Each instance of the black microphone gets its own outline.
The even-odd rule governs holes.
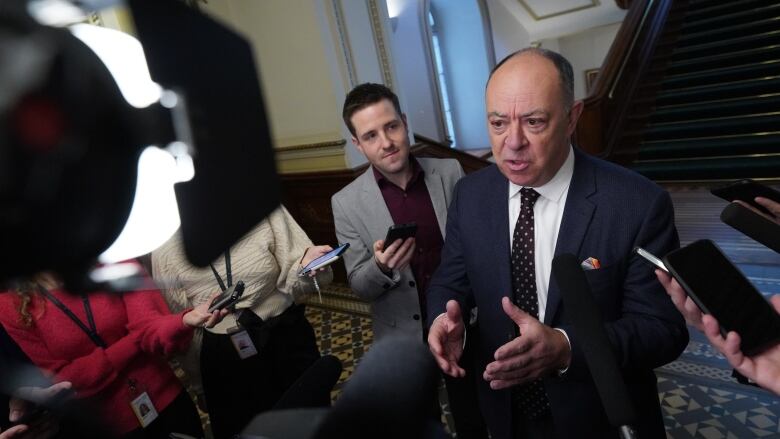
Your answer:
[[[552,265],[552,273],[561,292],[566,317],[571,323],[576,334],[604,408],[610,423],[619,429],[622,438],[629,439],[636,437],[630,425],[636,420],[636,413],[629,395],[616,358],[604,328],[600,309],[596,303],[584,272],[575,256],[565,252],[554,257]]]
[[[722,222],[727,224],[741,232],[747,236],[780,254],[780,225],[753,211],[737,203],[730,203],[722,212],[720,216]]]
[[[315,438],[441,438],[447,437],[437,418],[438,414],[432,411],[439,379],[438,369],[427,346],[416,337],[386,337],[373,344],[370,350],[362,359],[355,372],[346,383],[342,393],[318,429]]]
[[[331,392],[339,378],[342,371],[342,365],[339,359],[332,355],[325,355],[317,360],[294,382],[274,405],[273,410],[279,410],[299,408],[329,407],[331,402]]]
[[[243,439],[282,439],[307,439],[311,438],[320,422],[324,419],[331,404],[331,391],[338,380],[342,370],[342,365],[339,359],[332,355],[325,355],[315,361],[283,394],[270,411],[263,412],[254,417],[244,428],[240,436]]]

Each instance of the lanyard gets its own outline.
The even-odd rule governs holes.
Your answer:
[[[108,346],[99,335],[94,321],[89,300],[86,294],[81,294],[82,300],[89,326],[85,325],[79,318],[56,297],[41,285],[38,285],[39,291],[49,300],[71,319],[78,327],[87,334],[95,345],[104,349]]]
[[[225,253],[225,263],[226,271],[227,287],[218,273],[213,264],[210,264],[213,273],[219,285],[220,289],[224,292],[228,289],[227,288],[232,286],[232,275],[230,254],[229,248]]]

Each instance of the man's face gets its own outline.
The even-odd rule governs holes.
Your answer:
[[[542,56],[526,53],[507,61],[491,78],[486,91],[486,101],[488,129],[493,155],[500,170],[512,182],[520,186],[539,187],[550,181],[567,158],[571,135],[582,108],[582,101],[576,102],[568,112],[565,106],[558,73],[553,63]]]
[[[392,103],[387,98],[355,112],[350,119],[355,130],[355,136],[351,139],[356,146],[365,156],[370,163],[385,176],[402,173],[406,171],[409,165],[409,153],[410,147],[405,116],[397,113]]]

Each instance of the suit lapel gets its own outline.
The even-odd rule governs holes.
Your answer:
[[[371,243],[379,239],[384,239],[388,228],[394,223],[374,176],[372,167],[370,165],[366,172],[360,176],[362,189],[361,198],[361,203],[359,209],[364,210],[360,213],[360,217],[365,218],[365,224],[371,235]]]
[[[424,162],[418,159],[418,162],[424,171],[424,179],[427,190],[429,194],[442,236],[445,237],[447,212],[446,197],[443,180],[440,174],[434,168],[430,167]]]
[[[575,148],[575,161],[573,174],[568,193],[554,254],[556,255],[566,253],[577,255],[590,225],[596,206],[589,198],[596,192],[595,170],[587,157]],[[545,314],[545,324],[550,325],[559,306],[561,298],[559,289],[552,275],[549,282],[548,299]]]
[[[480,210],[483,214],[487,214],[490,218],[490,227],[489,236],[493,243],[491,247],[497,249],[492,255],[495,259],[489,266],[496,267],[497,287],[492,293],[496,295],[497,303],[500,303],[501,297],[508,295],[511,297],[510,250],[509,239],[509,228],[508,205],[509,183],[497,167],[493,167],[489,189],[485,193],[485,199],[486,203]]]

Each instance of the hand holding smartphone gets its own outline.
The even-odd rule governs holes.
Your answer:
[[[331,264],[337,261],[340,257],[349,247],[349,242],[344,244],[340,245],[331,251],[311,261],[300,271],[299,275],[306,275],[313,271]]]
[[[741,350],[746,355],[751,356],[780,341],[780,316],[761,294],[710,240],[700,240],[673,251],[663,257],[663,262],[671,274],[703,313],[710,314],[718,320],[723,336],[729,331],[736,331],[741,337]]]
[[[780,192],[768,186],[761,184],[749,179],[744,179],[711,189],[712,194],[728,201],[732,201],[739,200],[749,204],[765,214],[772,216],[772,214],[763,206],[755,202],[755,197],[761,197],[769,199],[780,204]]]
[[[388,228],[388,231],[384,241],[383,248],[383,252],[387,250],[390,245],[397,240],[403,240],[407,238],[413,237],[416,235],[417,227],[417,223],[411,222],[413,223],[399,224],[393,225]]]

